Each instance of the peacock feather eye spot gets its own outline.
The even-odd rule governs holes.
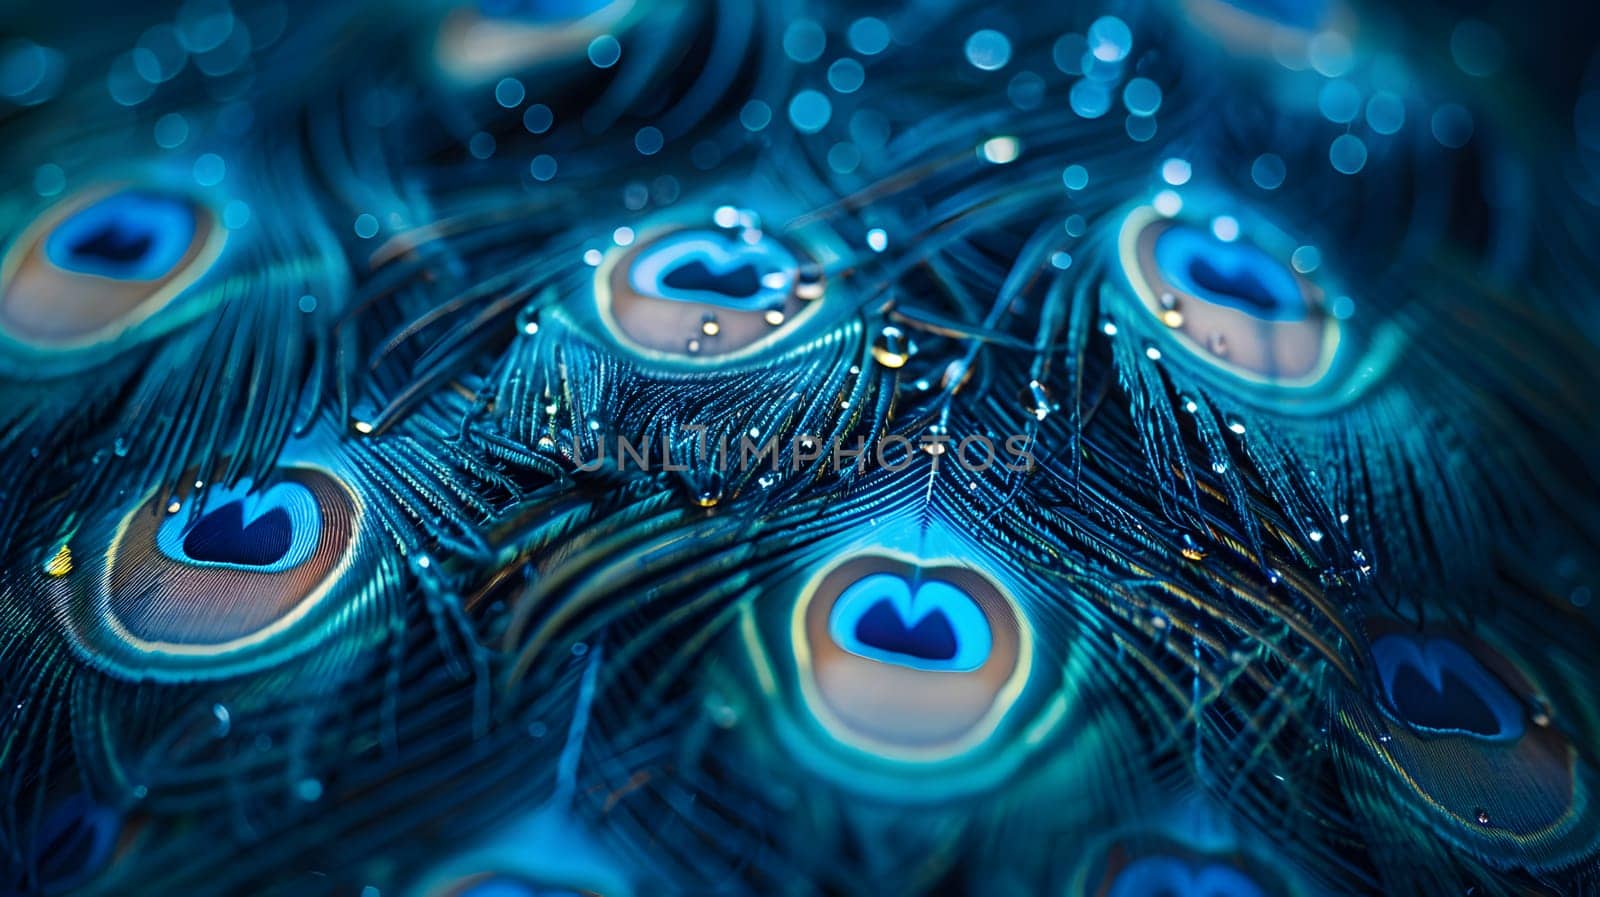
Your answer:
[[[815,716],[836,736],[851,744],[884,754],[938,759],[981,740],[1011,705],[1026,673],[1025,630],[1011,602],[990,579],[966,567],[924,566],[892,557],[868,554],[850,558],[817,577],[796,606],[795,633],[803,690]]]
[[[1310,386],[1323,378],[1331,367],[1341,339],[1341,322],[1325,309],[1323,289],[1291,266],[1288,254],[1275,252],[1246,235],[1231,232],[1221,235],[1194,222],[1170,219],[1147,207],[1132,211],[1123,224],[1119,245],[1124,274],[1142,306],[1159,328],[1205,363],[1249,382],[1280,387]]]
[[[247,524],[243,521],[243,504],[234,502],[210,514],[185,537],[183,544],[184,553],[195,560],[222,563],[235,563],[246,566],[265,566],[281,559],[288,549],[293,530],[286,515],[281,509],[275,509]]]
[[[286,465],[279,469],[272,483],[258,485],[246,479],[228,487],[215,482],[177,498],[157,489],[108,524],[105,554],[84,572],[82,592],[65,617],[80,646],[95,661],[148,674],[183,676],[226,673],[235,662],[296,647],[286,634],[321,624],[324,606],[349,590],[340,586],[355,557],[362,523],[361,506],[354,493],[335,475],[318,467]]]
[[[11,245],[5,256],[0,297],[0,333],[26,345],[53,350],[114,337],[160,312],[211,265],[226,237],[217,217],[199,201],[181,193],[141,187],[82,192],[47,211]]]
[[[198,224],[196,212],[191,203],[178,197],[140,190],[126,190],[101,199],[61,220],[46,242],[46,255],[53,264],[66,271],[123,280],[154,280],[168,274],[181,262],[194,240]]]
[[[1534,844],[1551,866],[1565,863],[1558,857],[1592,851],[1596,834],[1580,810],[1591,800],[1592,772],[1567,733],[1550,723],[1550,710],[1536,681],[1538,669],[1473,634],[1458,632],[1418,632],[1409,621],[1375,618],[1367,622],[1373,634],[1369,649],[1374,677],[1374,698],[1355,702],[1339,718],[1360,753],[1373,760],[1374,784],[1415,800],[1414,809],[1443,824],[1451,838],[1502,858],[1525,857]]]
[[[793,255],[775,241],[747,242],[718,231],[687,231],[652,244],[634,258],[629,277],[631,287],[639,294],[671,301],[712,304],[734,309],[767,309],[781,307],[796,277],[798,265]]]
[[[1103,892],[1104,897],[1267,897],[1267,892],[1245,871],[1227,862],[1209,858],[1193,858],[1162,854],[1139,856],[1116,872]]]
[[[722,227],[677,227],[642,240],[601,267],[596,288],[603,316],[624,344],[674,358],[720,358],[744,352],[766,342],[789,326],[823,294],[823,278],[819,267],[808,262],[781,239],[739,220],[737,214]]]
[[[705,301],[736,307],[750,304],[765,305],[772,304],[751,302],[763,288],[762,279],[755,265],[747,262],[735,265],[723,263],[721,270],[713,271],[704,259],[696,258],[675,266],[660,278],[658,293],[662,298],[674,298],[684,295],[701,298]],[[784,280],[783,275],[777,274],[780,285]]]
[[[1237,309],[1263,321],[1301,320],[1308,316],[1309,310],[1306,299],[1289,268],[1249,242],[1226,241],[1188,224],[1176,224],[1159,233],[1154,246],[1154,259],[1165,280],[1185,293],[1220,306]]]
[[[830,613],[829,634],[834,643],[851,654],[880,662],[929,671],[969,671],[979,669],[988,658],[994,640],[982,609],[974,600],[952,584],[937,580],[920,583],[915,587],[896,574],[872,574],[852,584],[839,596]]]
[[[204,495],[201,513],[190,523],[182,514],[170,516],[162,523],[157,536],[158,546],[167,558],[177,563],[223,566],[277,573],[297,566],[310,557],[320,536],[322,521],[316,498],[308,488],[296,482],[280,483],[260,492],[252,492],[249,479],[232,488],[214,487]]]
[[[351,546],[353,507],[346,491],[328,475],[309,470],[294,470],[289,479],[258,491],[248,479],[229,489],[211,485],[200,498],[201,506],[192,523],[184,514],[155,516],[153,507],[129,515],[114,551],[109,570],[111,615],[132,636],[143,641],[191,646],[220,644],[246,638],[295,614],[315,594]]]
[[[1519,738],[1525,730],[1523,705],[1498,678],[1461,645],[1445,637],[1389,634],[1374,641],[1371,648],[1386,703],[1399,719],[1421,733],[1465,735],[1493,741],[1510,741]]]

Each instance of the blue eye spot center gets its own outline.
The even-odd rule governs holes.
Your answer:
[[[1254,272],[1246,269],[1231,271],[1219,271],[1204,257],[1191,261],[1188,272],[1191,282],[1203,290],[1236,298],[1240,304],[1261,316],[1271,314],[1278,305],[1278,300]]]
[[[66,271],[121,280],[155,280],[170,274],[188,253],[198,226],[195,210],[187,200],[175,196],[128,189],[101,199],[59,221],[46,242],[45,251],[51,263]]]
[[[913,584],[895,573],[874,573],[859,579],[842,592],[829,613],[829,635],[843,650],[871,660],[932,672],[971,672],[987,663],[993,646],[993,632],[981,606],[961,589],[951,583],[935,580]]]
[[[234,501],[204,515],[183,540],[184,552],[193,560],[247,566],[268,566],[282,559],[288,552],[292,538],[292,525],[286,510],[276,507],[246,524],[244,517],[244,504],[240,501]]]
[[[958,652],[957,638],[948,618],[942,610],[934,609],[908,628],[900,613],[889,600],[878,600],[857,622],[854,635],[861,644],[874,647],[886,652],[928,661],[951,661]]]
[[[148,253],[153,242],[148,233],[128,230],[117,226],[115,222],[106,222],[102,227],[85,235],[70,246],[69,251],[74,259],[96,258],[105,262],[118,265],[131,265],[136,263]]]
[[[1386,700],[1397,716],[1416,730],[1440,734],[1468,735],[1491,740],[1512,740],[1522,735],[1524,728],[1522,706],[1499,679],[1461,646],[1446,638],[1387,635],[1371,645]]]
[[[714,292],[732,299],[747,299],[755,295],[761,288],[760,275],[753,264],[745,264],[724,272],[713,272],[703,260],[696,258],[669,271],[662,279],[663,284],[676,290]]]
[[[1174,224],[1160,233],[1154,244],[1155,260],[1166,280],[1175,288],[1216,305],[1243,311],[1261,320],[1278,321],[1305,319],[1309,309],[1299,283],[1286,266],[1258,247],[1245,241],[1225,242],[1200,229],[1182,224]]]
[[[210,487],[203,497],[204,505],[195,518],[180,512],[165,519],[157,532],[157,548],[172,561],[191,566],[212,566],[268,573],[284,572],[303,563],[312,556],[322,536],[322,515],[315,496],[305,486],[293,481],[280,483],[260,492],[252,491],[249,479],[232,488]]]
[[[642,248],[632,261],[628,281],[638,294],[670,301],[713,305],[737,310],[760,311],[782,308],[795,287],[799,265],[794,255],[776,240],[764,236],[749,242],[737,234],[697,229],[670,234]]]

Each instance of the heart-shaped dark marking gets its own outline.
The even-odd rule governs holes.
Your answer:
[[[1188,273],[1194,284],[1213,293],[1234,298],[1241,305],[1263,316],[1268,316],[1284,307],[1285,303],[1248,268],[1240,268],[1233,271],[1223,271],[1213,266],[1209,260],[1203,257],[1196,257],[1189,263]]]
[[[1399,715],[1415,725],[1426,728],[1458,730],[1491,737],[1501,734],[1501,726],[1493,711],[1483,699],[1453,671],[1446,669],[1441,672],[1437,689],[1415,665],[1404,664],[1395,672],[1389,689],[1391,702]]]
[[[674,289],[689,291],[713,292],[732,298],[747,299],[757,294],[761,289],[760,275],[755,266],[749,262],[722,272],[713,272],[702,259],[695,259],[671,269],[662,279],[663,284]]]
[[[282,559],[289,551],[293,536],[293,527],[288,513],[283,508],[273,508],[245,525],[243,501],[233,501],[204,515],[183,540],[184,553],[196,561],[254,566],[268,566]]]
[[[948,661],[954,659],[958,651],[957,637],[949,619],[942,610],[934,609],[908,628],[898,609],[889,600],[881,600],[871,607],[856,623],[855,636],[862,643],[884,651],[931,661]]]
[[[154,280],[170,275],[193,249],[195,235],[203,220],[194,202],[178,195],[131,189],[113,193],[73,212],[55,224],[45,242],[45,254],[53,265],[73,273],[123,280]]]
[[[1371,650],[1378,667],[1384,698],[1397,717],[1418,730],[1504,740],[1518,738],[1523,732],[1523,705],[1489,669],[1465,647],[1446,637],[1390,634],[1375,640]]]
[[[1312,311],[1295,274],[1285,263],[1255,244],[1242,240],[1224,240],[1198,227],[1183,223],[1160,223],[1151,249],[1158,272],[1157,294],[1171,290],[1183,305],[1186,296],[1211,306],[1237,310],[1263,321],[1301,321]]]
[[[96,259],[116,265],[129,265],[139,262],[149,253],[153,240],[149,231],[126,219],[107,220],[99,227],[73,242],[69,248],[74,259]]]

